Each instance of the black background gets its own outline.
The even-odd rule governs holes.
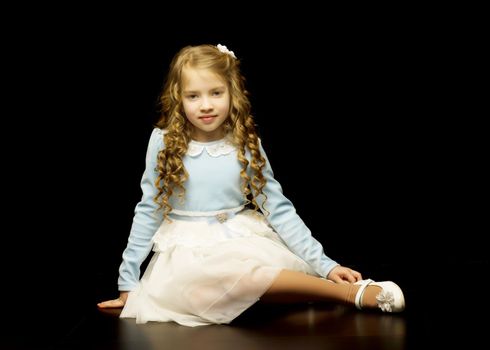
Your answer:
[[[37,16],[35,11],[23,12],[5,32],[4,57],[5,110],[2,131],[5,222],[5,279],[9,314],[20,320],[45,316],[66,318],[64,326],[41,331],[47,336],[63,334],[99,300],[117,295],[117,271],[130,228],[134,207],[141,195],[139,187],[148,139],[157,116],[156,102],[171,58],[182,46],[206,43],[227,45],[241,60],[260,134],[277,179],[297,210],[330,257],[375,279],[399,281],[405,288],[452,279],[458,281],[479,281],[488,265],[486,247],[481,243],[489,228],[484,219],[487,194],[485,163],[482,99],[483,52],[478,43],[478,22],[470,26],[438,15],[392,11],[389,16],[373,13],[295,12],[284,18],[274,13],[250,12],[242,19],[232,16],[191,16],[181,12],[147,9],[142,13],[120,8],[101,12],[90,9],[62,9],[63,16]]]

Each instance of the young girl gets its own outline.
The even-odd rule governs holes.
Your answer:
[[[385,312],[400,312],[405,306],[403,293],[395,283],[364,280],[359,272],[340,265],[325,255],[322,247],[295,211],[294,205],[283,195],[280,184],[276,180],[257,134],[238,59],[224,46],[202,45],[184,48],[173,58],[161,98],[162,116],[150,137],[146,157],[146,166],[141,183],[143,195],[136,207],[132,227],[119,271],[119,298],[99,303],[98,308],[123,308],[120,317],[135,318],[137,323],[173,321],[188,326],[228,323],[260,299],[264,301],[326,301],[354,305],[358,308],[378,308]],[[153,247],[154,254],[140,281],[140,267]]]

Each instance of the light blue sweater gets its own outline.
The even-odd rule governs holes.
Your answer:
[[[190,142],[188,152],[183,161],[189,176],[185,184],[186,191],[184,203],[180,201],[175,192],[170,199],[170,203],[176,211],[207,212],[234,208],[244,205],[245,200],[241,191],[240,163],[237,158],[237,150],[225,139],[205,143],[194,141]],[[158,206],[153,199],[158,192],[155,183],[158,174],[156,170],[158,153],[164,146],[163,131],[155,128],[150,136],[146,157],[146,167],[141,180],[142,199],[136,206],[133,222],[128,241],[119,270],[118,286],[120,291],[132,291],[140,279],[140,266],[152,249],[152,238],[162,223],[163,219],[161,210],[157,211]],[[312,235],[308,228],[297,214],[293,205],[283,194],[279,182],[274,179],[273,172],[262,146],[259,147],[266,161],[263,173],[267,181],[263,191],[268,196],[264,206],[268,213],[267,220],[288,246],[290,250],[307,262],[321,276],[326,277],[332,268],[339,265],[324,254],[322,246]],[[263,209],[263,195],[256,200]],[[253,175],[249,168],[249,177]],[[250,161],[250,154],[245,155]]]

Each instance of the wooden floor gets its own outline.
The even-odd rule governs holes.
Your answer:
[[[404,316],[363,313],[341,307],[323,306],[311,305],[270,305],[253,307],[230,325],[215,325],[200,327],[185,327],[172,323],[151,323],[144,325],[136,325],[133,319],[118,319],[119,312],[95,312],[69,337],[59,344],[59,349],[187,349],[214,350],[231,349],[235,350],[266,349],[351,349],[360,347],[374,349],[405,349],[407,330],[407,321]]]
[[[229,325],[215,325],[196,327],[186,327],[171,323],[148,323],[140,326],[132,319],[119,319],[119,310],[103,311],[91,308],[75,322],[69,307],[65,309],[65,318],[62,313],[32,319],[23,323],[23,328],[16,338],[15,345],[12,337],[1,338],[0,349],[110,349],[141,350],[149,349],[226,350],[299,349],[303,350],[332,349],[416,349],[437,348],[459,343],[469,345],[478,343],[478,339],[484,335],[483,323],[471,330],[468,324],[477,322],[471,312],[461,319],[452,319],[448,313],[439,314],[440,308],[429,309],[416,308],[408,309],[402,314],[384,314],[376,312],[361,312],[347,307],[319,304],[304,304],[302,305],[255,305],[240,316]]]
[[[488,335],[488,303],[484,302],[484,278],[477,279],[489,271],[486,263],[475,267],[468,265],[456,272],[462,277],[470,277],[471,285],[464,281],[446,278],[439,280],[426,279],[419,283],[406,279],[401,285],[405,293],[407,308],[402,314],[385,314],[378,312],[366,312],[342,306],[316,303],[289,305],[277,304],[273,305],[257,304],[253,306],[228,325],[216,325],[196,327],[186,327],[171,323],[149,323],[142,325],[136,324],[134,319],[119,319],[119,310],[100,311],[96,307],[94,301],[104,299],[108,295],[94,295],[81,306],[76,303],[84,293],[74,294],[64,293],[38,304],[34,303],[21,311],[14,302],[7,303],[5,313],[0,342],[0,350],[19,349],[105,349],[144,350],[148,349],[223,350],[299,349],[303,350],[332,349],[429,349],[463,347],[467,349],[478,348]],[[11,300],[18,300],[12,295]],[[22,295],[23,300],[30,300]],[[60,295],[66,296],[62,301]]]

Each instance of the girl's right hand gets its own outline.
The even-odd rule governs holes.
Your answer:
[[[120,294],[119,298],[102,302],[97,304],[98,307],[102,309],[107,308],[122,308],[125,304],[128,297],[129,292],[120,292]]]

